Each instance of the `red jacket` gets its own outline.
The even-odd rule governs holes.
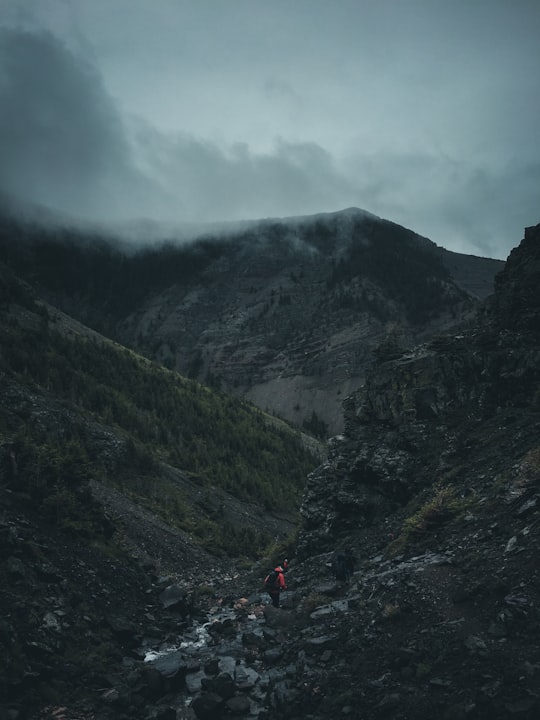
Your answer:
[[[268,591],[269,592],[278,593],[282,591],[286,591],[287,587],[283,572],[283,568],[281,566],[277,566],[273,569],[277,574],[276,580],[275,587]]]
[[[276,584],[279,590],[283,591],[287,590],[287,587],[286,582],[284,576],[283,569],[279,566],[275,568],[275,569],[278,574]]]

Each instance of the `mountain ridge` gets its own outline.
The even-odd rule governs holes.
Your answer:
[[[13,258],[19,273],[30,272],[33,283],[39,283],[53,304],[152,359],[193,378],[249,400],[262,408],[326,437],[342,430],[341,399],[362,382],[377,347],[391,335],[409,347],[470,317],[479,301],[492,291],[492,279],[504,263],[451,253],[409,230],[352,207],[344,211],[282,220],[266,219],[228,235],[204,235],[191,245],[170,243],[139,248],[127,257],[105,238],[75,235],[67,231],[35,238],[34,259]]]

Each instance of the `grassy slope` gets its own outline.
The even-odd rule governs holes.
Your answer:
[[[215,392],[152,363],[96,334],[59,312],[34,299],[31,292],[4,269],[2,276],[3,302],[0,312],[0,325],[3,338],[0,368],[5,388],[11,388],[11,399],[1,403],[0,428],[2,445],[13,447],[18,459],[18,480],[57,521],[79,532],[91,532],[91,521],[77,490],[89,480],[96,478],[124,492],[181,529],[187,530],[210,549],[222,549],[231,554],[260,553],[271,538],[263,520],[258,528],[232,524],[221,510],[231,495],[259,510],[259,516],[276,511],[294,518],[306,476],[320,461],[297,433],[248,404]],[[195,508],[177,480],[182,476],[201,489],[201,500]]]

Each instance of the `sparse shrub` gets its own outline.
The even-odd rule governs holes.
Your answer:
[[[328,425],[318,417],[317,413],[313,409],[312,414],[310,419],[304,419],[302,425],[303,429],[308,432],[312,434],[320,439],[325,439],[328,435]]]
[[[294,556],[294,549],[297,544],[298,538],[298,529],[286,538],[282,540],[276,540],[273,542],[268,542],[264,551],[264,555],[261,559],[261,563],[264,567],[272,565],[272,567],[281,562],[286,558],[290,558]]]
[[[392,621],[396,621],[401,614],[401,609],[398,603],[388,603],[384,605],[382,611],[382,615],[384,619]]]
[[[102,516],[98,509],[90,503],[88,497],[80,493],[75,492],[69,488],[63,487],[55,490],[45,497],[41,505],[43,516],[63,530],[74,534],[88,538],[100,535],[102,530],[101,524]]]
[[[248,558],[242,558],[237,561],[236,566],[239,572],[243,572],[246,573],[252,570],[253,566],[253,560]]]
[[[29,556],[33,559],[41,561],[44,561],[46,557],[41,547],[34,542],[30,541],[25,544],[25,549]]]
[[[205,583],[201,583],[203,584],[198,585],[196,589],[196,593],[201,596],[212,596],[215,592],[215,588]]]
[[[433,487],[433,494],[421,507],[404,521],[401,534],[387,546],[385,553],[387,557],[394,557],[404,551],[408,542],[423,536],[463,512],[473,504],[474,496],[464,498],[457,495],[455,487],[437,482]]]
[[[471,502],[457,497],[455,487],[439,484],[434,485],[434,493],[431,499],[421,506],[417,512],[405,520],[403,528],[403,532],[409,536],[414,536],[421,535],[440,525],[446,521],[452,516],[464,509],[464,507]]]
[[[419,663],[416,667],[416,677],[419,679],[427,677],[431,672],[431,667],[429,664],[423,663]]]
[[[328,598],[324,595],[320,593],[316,592],[312,592],[303,600],[302,607],[305,612],[309,614],[319,607],[323,605],[328,604]]]
[[[528,452],[523,459],[520,465],[520,469],[519,484],[522,486],[528,486],[540,483],[540,447],[536,447]]]

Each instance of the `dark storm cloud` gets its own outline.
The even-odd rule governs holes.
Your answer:
[[[261,216],[311,212],[332,209],[339,203],[347,183],[334,168],[330,155],[314,143],[278,142],[270,155],[253,154],[247,145],[238,143],[226,151],[211,143],[183,134],[167,135],[138,122],[130,135],[114,101],[106,92],[99,74],[90,63],[73,54],[65,45],[51,34],[2,30],[0,34],[0,153],[3,159],[0,169],[0,183],[3,189],[18,197],[75,215],[96,219],[115,219],[150,216],[166,220],[206,220],[255,218]]]
[[[0,34],[0,184],[3,190],[26,200],[84,216],[117,216],[118,206],[126,203],[130,193],[140,195],[144,184],[134,171],[122,123],[113,101],[107,94],[98,75],[90,65],[77,58],[56,38],[48,33],[33,33],[2,29]]]
[[[509,251],[521,238],[524,226],[536,224],[540,221],[540,163],[522,158],[498,164],[481,163],[466,159],[453,159],[443,155],[379,153],[375,155],[357,155],[348,159],[346,171],[366,208],[429,237],[440,245],[456,251],[505,259]]]
[[[217,146],[186,135],[179,135],[174,138],[146,128],[139,131],[138,146],[144,157],[145,166],[153,177],[158,178],[166,193],[173,193],[177,200],[176,204],[163,203],[161,214],[169,219],[178,219],[179,215],[188,220],[243,219],[294,214],[302,207],[303,214],[333,209],[347,193],[353,198],[356,192],[336,169],[331,156],[315,143],[290,143],[280,140],[269,154],[253,154],[246,144],[237,143],[226,152]]]

